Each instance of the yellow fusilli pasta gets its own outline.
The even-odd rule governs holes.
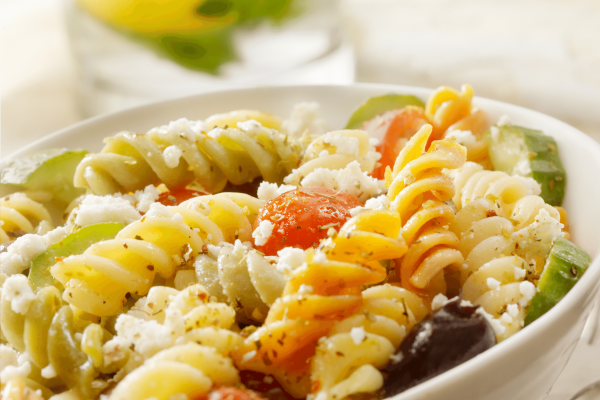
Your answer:
[[[0,244],[14,239],[26,233],[36,233],[43,234],[52,229],[52,219],[47,209],[41,204],[29,198],[23,193],[14,193],[0,199],[0,236]]]
[[[243,184],[261,176],[267,181],[278,183],[299,164],[300,147],[291,138],[273,129],[267,128],[255,120],[244,120],[235,116],[224,117],[220,116],[210,125],[226,125],[209,130],[209,125],[201,121],[178,120],[169,125],[153,129],[145,134],[123,132],[105,140],[106,144],[101,153],[87,155],[77,167],[74,183],[76,187],[86,187],[96,194],[126,193],[142,189],[148,184],[162,182],[170,188],[175,188],[194,181],[210,192],[220,192],[228,181],[234,184]],[[236,122],[237,126],[228,126],[226,121]]]
[[[400,279],[402,286],[416,293],[429,298],[446,291],[446,285],[444,277],[444,268],[449,267],[456,269],[463,263],[462,255],[456,249],[458,242],[456,235],[444,228],[454,217],[453,209],[442,202],[451,199],[454,194],[454,187],[451,180],[441,172],[443,168],[452,169],[462,166],[466,159],[466,152],[464,147],[451,140],[434,141],[425,153],[425,148],[432,130],[431,125],[425,125],[414,135],[398,156],[393,171],[386,172],[386,183],[389,188],[388,197],[391,201],[390,209],[398,210],[403,222],[403,236],[410,247],[400,266]]]

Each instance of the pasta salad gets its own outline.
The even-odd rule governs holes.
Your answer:
[[[318,103],[297,103],[286,120],[258,110],[236,110],[193,122],[183,118],[143,133],[121,132],[107,138],[99,154],[77,149],[51,149],[12,161],[1,173],[0,183],[15,192],[0,199],[0,399],[200,400],[375,399],[388,398],[469,360],[532,323],[560,301],[586,271],[591,257],[570,240],[567,212],[561,206],[567,178],[555,140],[542,132],[512,124],[507,116],[492,124],[484,111],[472,104],[473,90],[467,84],[459,90],[441,86],[425,102],[411,95],[389,94],[367,99],[355,109],[344,129],[332,130],[320,115]]]

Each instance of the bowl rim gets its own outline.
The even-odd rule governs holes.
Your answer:
[[[509,339],[498,344],[466,362],[394,396],[388,398],[398,400],[411,398],[416,395],[423,394],[435,386],[449,384],[461,377],[466,377],[475,371],[494,363],[505,354],[514,352],[531,341],[572,309],[577,302],[598,288],[596,282],[600,281],[600,252],[592,260],[583,278],[576,284],[577,290],[570,290],[560,302],[545,314],[525,329],[518,332]],[[57,139],[73,130],[77,130],[100,123],[107,119],[119,118],[135,112],[149,111],[180,102],[185,103],[216,94],[234,94],[239,92],[269,90],[322,90],[326,89],[345,90],[361,89],[379,91],[383,94],[391,91],[427,97],[435,89],[403,85],[372,83],[355,83],[346,85],[326,84],[303,85],[243,85],[222,89],[211,90],[195,94],[173,97],[95,116],[81,121],[40,138],[5,157],[0,160],[0,171],[12,160],[28,153],[33,149]],[[534,110],[496,100],[475,96],[472,101],[477,104],[483,102],[483,108],[488,105],[501,108],[503,113],[509,114],[513,112],[529,114],[532,118],[543,120],[556,125],[562,136],[568,133],[570,140],[579,141],[581,146],[587,147],[600,158],[600,144],[576,128],[558,119]]]

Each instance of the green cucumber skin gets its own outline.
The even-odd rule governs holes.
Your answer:
[[[566,173],[561,162],[556,141],[550,136],[545,135],[540,131],[531,130],[526,128],[517,127],[522,130],[527,148],[538,154],[529,160],[533,173],[531,177],[541,184],[542,188],[541,197],[549,204],[553,206],[560,206],[563,201],[566,183]]]
[[[533,298],[529,307],[525,320],[525,325],[529,324],[544,314],[560,301],[579,280],[587,269],[591,261],[591,256],[581,248],[569,241],[561,237],[556,237],[551,251],[538,284],[538,291]]]
[[[566,181],[566,173],[561,162],[556,141],[550,136],[545,135],[540,131],[512,125],[506,125],[498,128],[500,132],[500,142],[494,142],[489,131],[486,132],[484,137],[489,148],[490,159],[495,169],[501,171],[511,174],[515,165],[511,165],[507,168],[506,160],[500,147],[503,139],[508,140],[512,137],[517,137],[523,140],[525,146],[527,151],[532,172],[529,176],[538,182],[541,186],[541,192],[540,196],[547,203],[554,206],[561,206],[564,196]]]
[[[52,193],[56,202],[66,205],[86,190],[73,187],[73,178],[76,167],[88,152],[84,150],[71,150],[62,148],[60,149],[50,149],[35,153],[27,157],[20,158],[10,163],[2,172],[0,183],[15,187],[19,190],[36,190],[48,191]]]
[[[119,231],[123,229],[125,225],[118,223],[100,223],[87,226],[78,231],[68,235],[60,241],[48,247],[46,251],[37,256],[32,262],[30,268],[28,278],[35,290],[48,285],[62,286],[50,275],[50,269],[56,262],[56,257],[64,257],[81,254],[93,244],[101,241],[113,239]]]
[[[424,103],[417,97],[410,95],[386,94],[386,95],[370,98],[358,106],[351,116],[345,128],[346,129],[359,129],[363,123],[370,120],[379,115],[392,110],[404,108],[405,106],[412,105],[421,107],[425,107]]]

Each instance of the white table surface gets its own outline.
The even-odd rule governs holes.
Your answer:
[[[518,2],[477,2],[470,0],[459,0],[451,3],[441,0],[346,0],[343,5],[343,15],[356,47],[358,80],[434,87],[444,84],[457,86],[465,82],[471,83],[479,95],[523,105],[558,117],[578,127],[600,142],[600,74],[600,46],[596,45],[600,34],[600,2],[593,0],[573,0],[569,2],[532,0]],[[62,0],[0,0],[0,132],[0,155],[5,156],[36,139],[81,120],[75,93],[76,68],[68,43],[61,7]],[[548,396],[548,400],[567,400],[582,387],[600,378],[600,331],[592,338],[593,328],[588,326],[569,363]],[[451,46],[459,41],[461,46]]]

